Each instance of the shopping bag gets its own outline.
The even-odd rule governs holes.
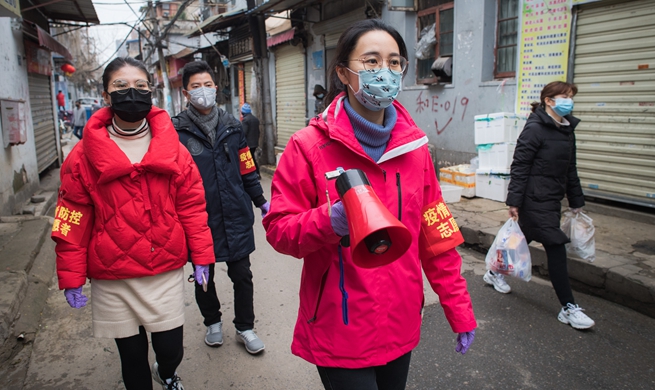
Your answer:
[[[565,245],[568,253],[578,256],[584,260],[591,262],[595,261],[595,230],[592,218],[582,212],[576,214],[570,211],[566,211],[563,215],[563,219],[561,228],[571,241],[571,242]]]
[[[517,222],[510,218],[502,227],[499,231],[495,239],[488,252],[485,260],[487,269],[495,273],[516,277],[528,282],[531,278],[531,273],[532,269],[530,253],[526,239]]]

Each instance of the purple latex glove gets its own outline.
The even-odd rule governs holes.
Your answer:
[[[82,285],[81,287],[70,289],[65,289],[64,292],[65,297],[68,303],[72,308],[79,309],[86,306],[88,299],[82,292]]]
[[[209,281],[209,265],[193,265],[195,266],[194,277],[195,281],[200,285],[204,284],[203,283],[203,274],[205,279],[205,283]]]
[[[270,209],[270,203],[268,200],[266,203],[261,206],[260,206],[262,218],[264,218],[269,211]]]
[[[457,345],[455,351],[464,355],[472,344],[475,336],[475,330],[471,330],[473,331],[467,332],[459,333],[457,337]]]
[[[331,225],[335,233],[341,237],[345,236],[349,234],[349,228],[345,210],[342,202],[337,202],[332,206],[331,211]]]

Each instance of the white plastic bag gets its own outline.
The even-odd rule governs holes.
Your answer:
[[[582,212],[575,214],[570,211],[566,211],[561,225],[561,228],[571,241],[570,243],[566,245],[567,252],[578,256],[584,260],[591,262],[595,261],[595,229],[593,225],[593,220],[587,215]]]
[[[436,38],[436,33],[435,31],[436,23],[429,26],[427,26],[421,31],[420,35],[420,39],[416,46],[416,50],[415,57],[418,59],[428,59],[434,56],[435,51],[434,47],[437,41]]]
[[[526,239],[517,222],[510,218],[499,231],[493,243],[488,252],[485,260],[487,269],[495,273],[516,277],[528,282],[531,278],[531,273],[532,269],[530,253]]]

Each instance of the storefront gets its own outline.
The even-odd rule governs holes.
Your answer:
[[[655,207],[655,87],[655,6],[652,0],[606,1],[581,5],[577,11],[577,23],[574,53],[573,82],[578,85],[579,91],[575,99],[574,115],[582,120],[576,130],[577,150],[577,165],[585,195],[651,207]]]

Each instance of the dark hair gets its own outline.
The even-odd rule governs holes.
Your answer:
[[[152,83],[151,76],[143,62],[130,57],[120,57],[111,61],[106,67],[104,71],[102,76],[103,84],[104,91],[107,92],[108,90],[109,81],[113,73],[126,66],[132,66],[140,69],[147,75],[148,81]]]
[[[341,82],[336,71],[339,66],[347,66],[350,55],[356,46],[360,37],[364,34],[370,31],[378,30],[387,32],[396,42],[399,48],[401,56],[407,58],[407,49],[404,41],[401,35],[395,29],[379,19],[366,19],[355,23],[343,32],[338,41],[335,56],[329,67],[328,93],[324,101],[328,104],[341,92],[346,90],[346,86]]]
[[[541,106],[545,110],[545,98],[552,98],[558,95],[563,94],[567,95],[571,93],[574,97],[578,91],[576,84],[559,81],[555,81],[546,85],[542,90],[540,96],[540,102],[535,102],[531,103],[532,109],[531,107],[532,113],[536,111],[537,107]]]
[[[186,90],[191,76],[198,74],[204,73],[208,73],[211,77],[215,83],[215,77],[214,73],[212,69],[207,62],[203,61],[193,61],[185,65],[182,70],[182,86]]]

